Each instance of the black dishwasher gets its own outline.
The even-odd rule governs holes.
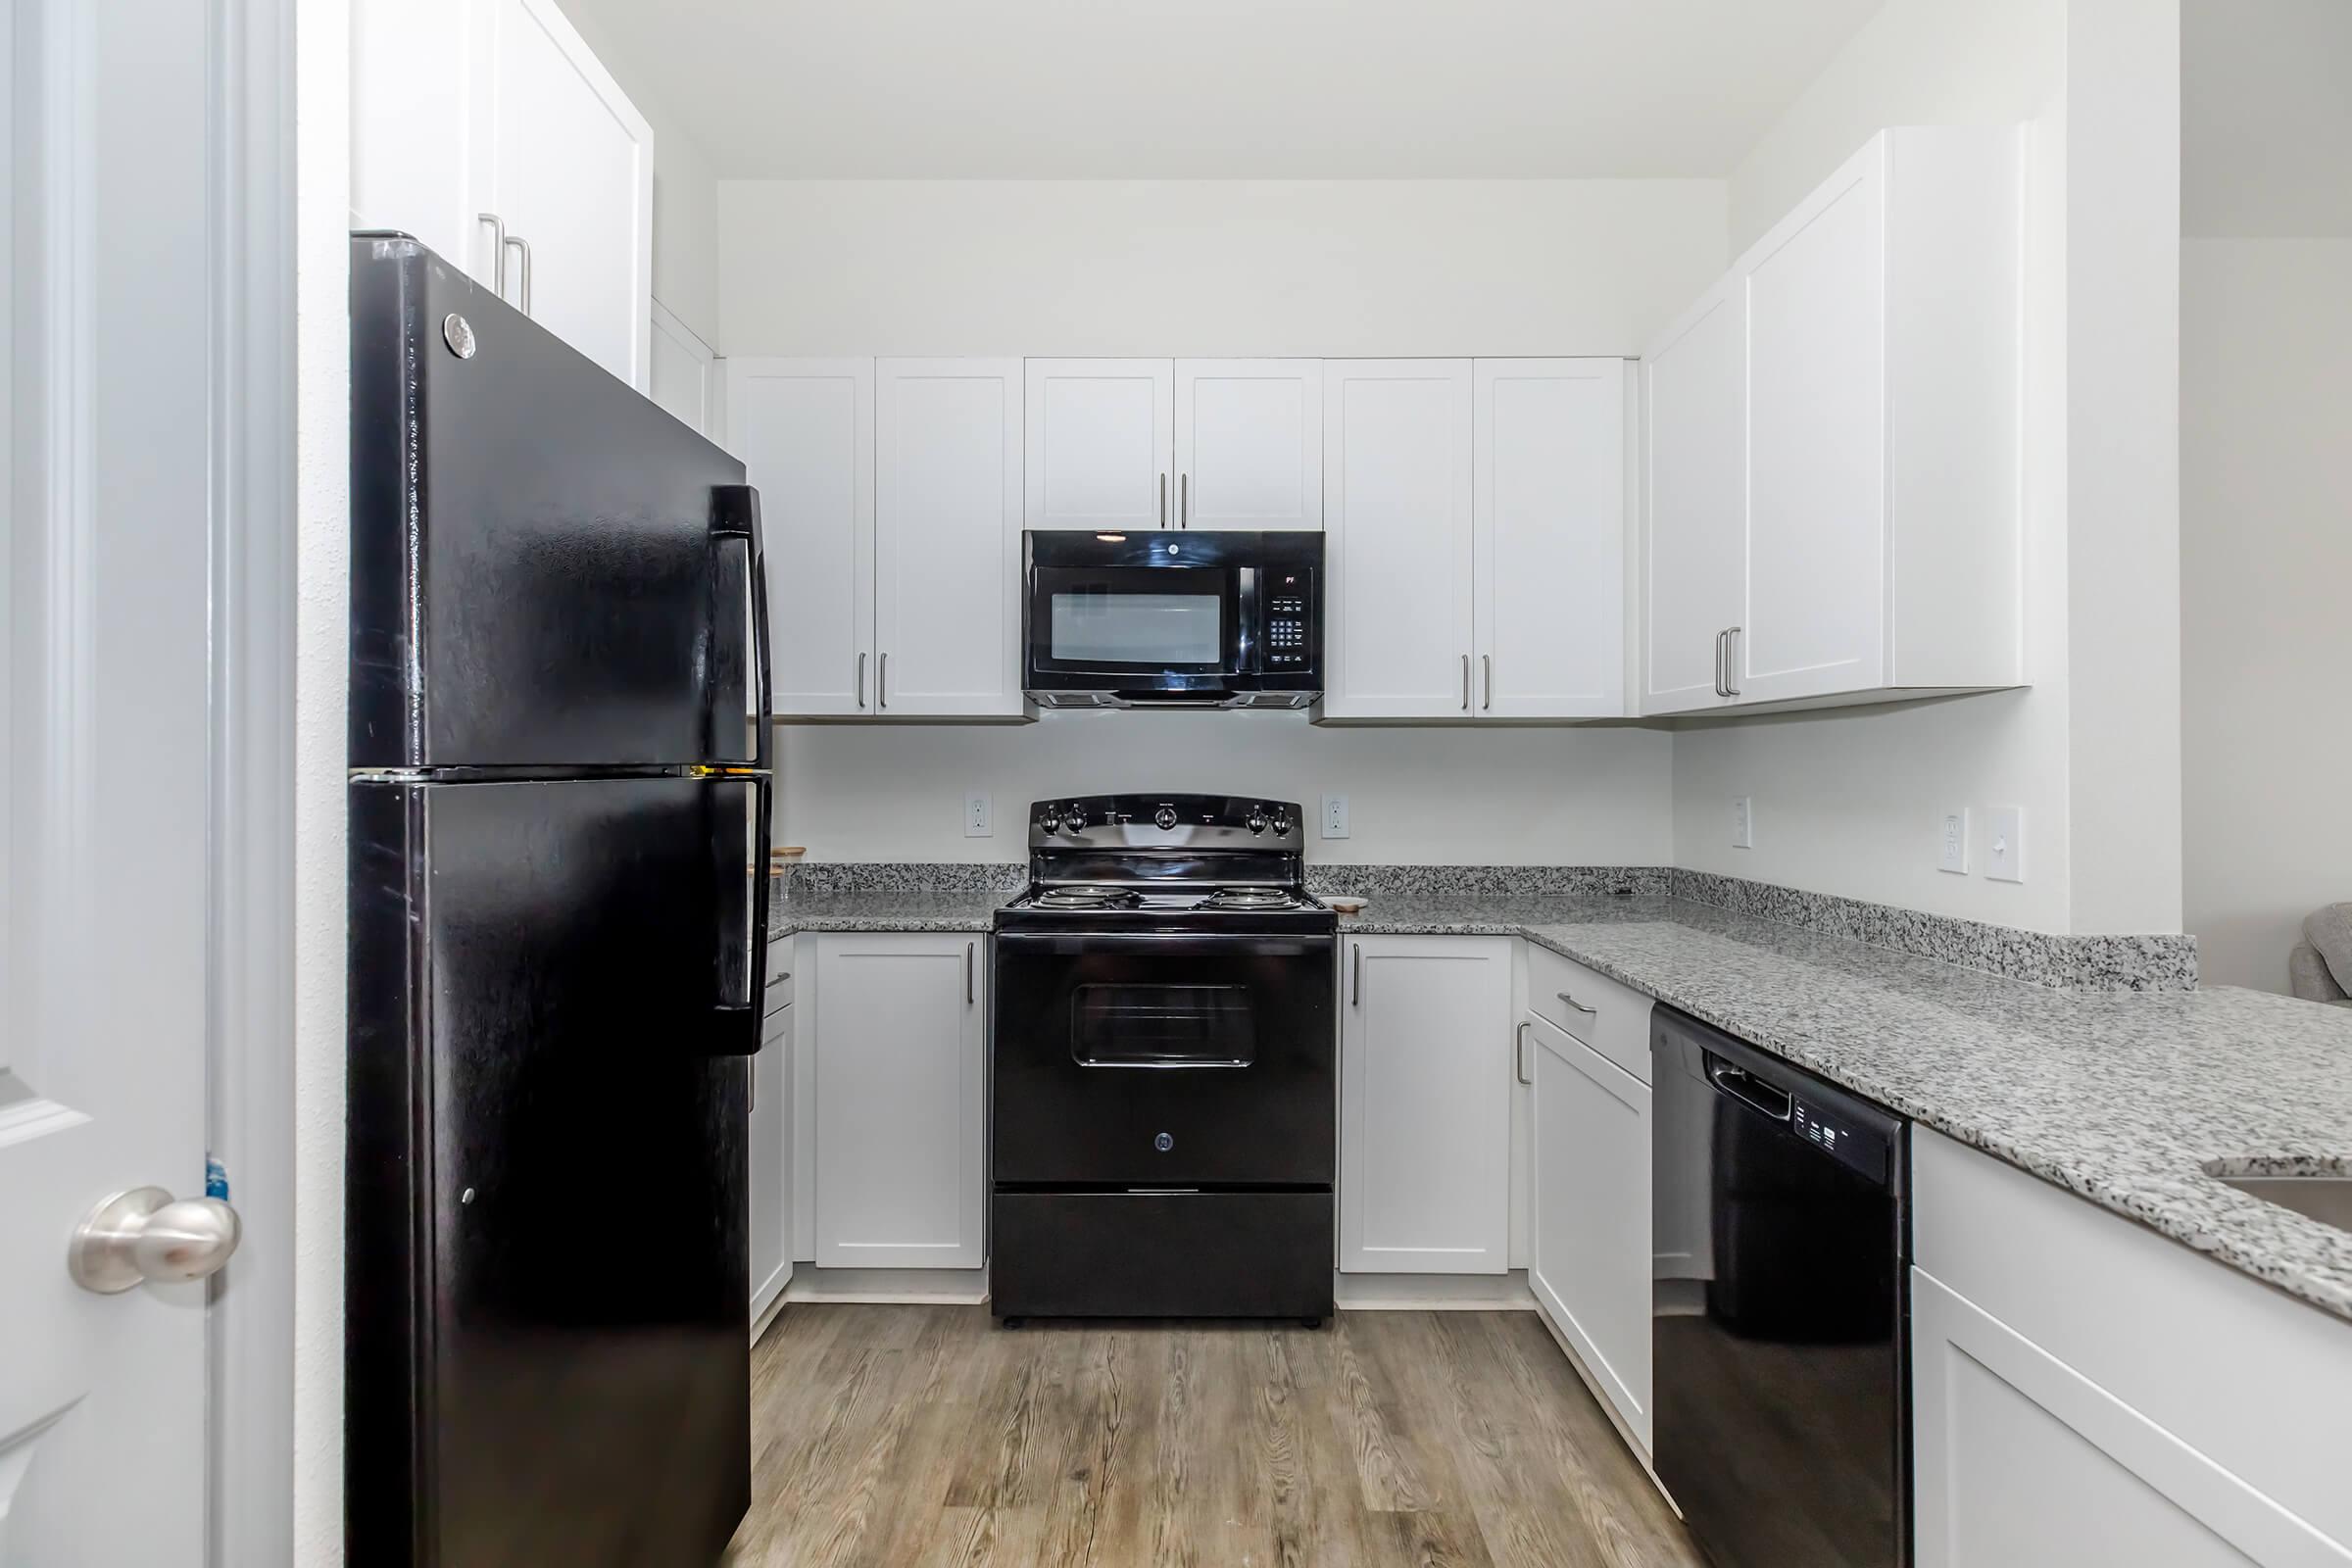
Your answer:
[[[1663,1004],[1652,1010],[1654,1123],[1653,1461],[1657,1474],[1709,1557],[1723,1568],[1895,1568],[1910,1562],[1907,1318],[1907,1121]]]

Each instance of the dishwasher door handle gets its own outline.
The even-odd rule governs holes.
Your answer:
[[[1719,1059],[1710,1058],[1708,1071],[1710,1082],[1722,1093],[1772,1119],[1784,1122],[1790,1121],[1793,1102],[1790,1096],[1745,1070]]]

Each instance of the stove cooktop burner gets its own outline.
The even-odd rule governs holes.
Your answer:
[[[1101,887],[1070,886],[1050,889],[1039,893],[1032,902],[1035,907],[1050,909],[1078,910],[1135,907],[1142,903],[1141,895],[1133,890],[1108,886]]]
[[[1292,907],[1298,902],[1292,894],[1280,888],[1264,887],[1230,887],[1217,889],[1198,906],[1208,909],[1256,910]]]

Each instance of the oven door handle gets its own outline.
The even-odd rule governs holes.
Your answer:
[[[1211,956],[1300,957],[1332,953],[1337,938],[1192,932],[1156,933],[1091,933],[1000,931],[994,936],[1000,956],[1049,955],[1118,955],[1159,956]]]

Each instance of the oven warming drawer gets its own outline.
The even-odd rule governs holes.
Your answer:
[[[997,1316],[1205,1316],[1323,1318],[1331,1314],[1335,1217],[1332,1192],[1028,1193],[998,1191],[992,1199],[990,1270],[993,1313]]]

